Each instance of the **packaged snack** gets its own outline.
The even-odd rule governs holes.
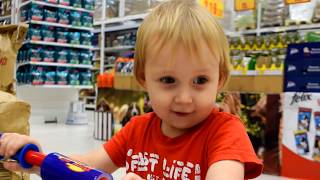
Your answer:
[[[83,26],[88,27],[92,27],[93,25],[93,14],[91,13],[83,12],[82,15],[82,20],[81,18],[82,24]]]
[[[68,61],[68,54],[67,50],[63,49],[58,49],[58,51],[56,53],[56,59],[57,63],[67,63]]]
[[[262,14],[261,25],[262,27],[279,26],[283,26],[284,24],[284,22],[287,16],[287,12],[285,4],[283,0],[269,0],[263,3],[262,4]]]
[[[295,139],[297,151],[297,153],[301,155],[305,155],[309,153],[309,149],[308,138],[307,132],[303,131],[295,131]]]
[[[86,70],[88,71],[84,71],[80,73],[81,86],[82,85],[92,85],[92,75],[90,70]]]
[[[299,108],[298,117],[298,130],[302,130],[309,131],[310,121],[311,119],[312,109],[308,108]]]
[[[29,13],[29,9],[23,9],[21,10],[20,21],[23,22],[30,20]]]
[[[68,41],[69,32],[68,32],[61,28],[58,28],[56,31],[56,41],[60,43],[67,43]]]
[[[32,62],[40,62],[41,60],[42,59],[40,54],[42,53],[38,53],[42,51],[41,48],[36,48],[38,49],[32,48],[31,48],[27,50],[27,59]]]
[[[77,69],[73,69],[69,71],[70,75],[69,73],[69,84],[72,85],[80,85],[79,72]]]
[[[88,10],[94,10],[95,7],[94,0],[82,0],[82,7]]]
[[[56,72],[52,69],[48,68],[46,69],[44,75],[45,73],[45,80],[44,84],[50,85],[54,85],[56,82]]]
[[[81,26],[82,22],[81,24],[81,13],[76,11],[71,11],[70,15],[71,25],[76,26]]]
[[[69,43],[74,44],[80,44],[80,32],[69,32]]]
[[[45,62],[54,62],[55,58],[55,51],[52,49],[44,49],[42,52],[42,61]]]
[[[69,57],[68,57],[70,65],[71,64],[79,64],[79,55],[77,51],[70,50],[69,53]]]
[[[31,27],[28,32],[28,37],[27,39],[35,41],[40,41],[42,40],[41,31],[39,27]]]
[[[92,34],[90,33],[85,32],[81,32],[81,44],[84,45],[92,45]]]
[[[43,85],[44,83],[44,74],[43,67],[35,66],[31,66],[31,84],[34,85]]]
[[[43,41],[50,42],[55,42],[55,40],[54,27],[49,27],[45,26],[41,28],[42,37]]]
[[[31,7],[30,11],[31,17],[32,20],[41,21],[43,20],[43,10],[42,12],[43,6],[39,6],[35,4],[32,4]]]
[[[61,67],[57,67],[56,75],[57,79],[57,84],[60,85],[67,85],[68,83],[68,74],[69,72],[67,68]]]
[[[315,112],[314,115],[315,123],[316,133],[319,137],[320,135],[320,112]]]
[[[57,22],[57,15],[56,11],[52,11],[47,9],[44,9],[44,21],[55,23]]]
[[[59,0],[59,4],[67,6],[70,6],[71,5],[70,0]]]
[[[320,163],[320,136],[318,135],[316,135],[315,140],[315,142],[313,150],[313,158],[315,161],[319,161]]]
[[[92,52],[88,52],[90,51],[86,52],[81,52],[80,55],[81,64],[91,65],[92,56]]]
[[[63,9],[58,9],[57,14],[58,23],[63,24],[69,25],[70,24],[69,17],[70,11]]]
[[[73,7],[82,8],[82,4],[81,0],[72,0],[72,5]]]

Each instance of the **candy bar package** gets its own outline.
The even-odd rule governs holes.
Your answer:
[[[308,136],[306,131],[295,131],[294,134],[295,138],[296,146],[297,153],[301,155],[305,155],[309,153],[309,147],[308,140]]]
[[[0,44],[3,44],[3,46],[0,46],[0,91],[3,91],[8,92],[14,94],[14,89],[13,85],[15,81],[14,78],[14,73],[16,64],[16,60],[19,48],[21,47],[27,33],[27,25],[23,24],[19,24],[21,25],[10,25],[0,26]]]
[[[308,108],[299,108],[298,117],[298,130],[302,130],[309,131],[311,117],[312,111],[312,109]]]

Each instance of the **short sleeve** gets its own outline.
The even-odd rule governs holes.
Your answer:
[[[245,178],[250,178],[248,179],[254,178],[260,175],[262,171],[263,166],[261,162],[257,157],[255,153],[250,140],[247,134],[244,126],[242,122],[237,118],[232,116],[228,116],[231,118],[225,119],[219,125],[216,132],[212,133],[209,138],[208,153],[209,160],[208,162],[209,168],[213,164],[218,161],[225,160],[236,160],[244,163],[245,167]]]
[[[130,134],[134,125],[134,118],[132,118],[125,126],[108,141],[103,145],[103,146],[107,153],[110,157],[114,164],[118,166],[119,167],[124,167],[125,165],[126,160],[127,144]]]

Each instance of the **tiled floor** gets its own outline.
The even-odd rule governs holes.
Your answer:
[[[94,140],[92,136],[93,132],[92,123],[89,123],[89,125],[80,125],[80,126],[60,124],[45,124],[41,122],[33,122],[31,119],[31,136],[39,140],[43,147],[42,146],[44,153],[57,152],[67,155],[70,154],[83,153],[96,148],[100,147],[103,142]],[[266,175],[262,175],[256,180],[284,180],[287,178],[283,178],[275,176]],[[125,169],[121,169],[112,174],[115,180],[120,180],[125,173]],[[40,180],[42,179],[32,174],[31,180]]]

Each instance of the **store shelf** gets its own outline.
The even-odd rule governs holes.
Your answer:
[[[57,23],[53,23],[44,21],[40,21],[30,20],[32,21],[27,21],[24,23],[28,23],[42,25],[57,27],[61,27],[64,28],[73,29],[87,31],[93,31],[93,28],[85,27],[80,27],[69,25],[61,24]]]
[[[320,23],[316,23],[314,24],[310,24],[296,25],[284,26],[274,27],[270,27],[258,29],[251,30],[237,31],[234,32],[230,31],[225,31],[225,34],[228,36],[234,37],[246,35],[257,35],[263,33],[275,33],[291,31],[301,30],[320,29]]]
[[[124,22],[126,23],[115,25],[113,25],[109,27],[105,27],[104,33],[105,32],[110,32],[124,30],[133,29],[137,29],[141,24],[141,22]],[[101,29],[96,29],[92,32],[96,33],[100,33],[101,31]]]
[[[93,48],[93,46],[81,45],[74,44],[60,43],[54,42],[38,41],[34,41],[30,40],[23,43],[25,44],[29,44],[27,43],[32,44],[43,45],[50,46],[65,47],[73,48],[82,49],[92,50]]]
[[[119,17],[107,19],[105,20],[96,21],[95,20],[94,25],[99,25],[106,24],[104,25],[113,24],[121,24],[125,23],[129,21],[142,21],[148,14],[146,13],[144,14],[132,15],[123,17]]]
[[[57,63],[43,62],[23,62],[25,63],[21,63],[17,64],[17,67],[19,67],[27,65],[33,65],[46,66],[63,67],[79,68],[90,69],[94,67],[91,65],[74,64]]]
[[[260,75],[267,76],[281,76],[283,74],[282,70],[269,70],[261,71],[253,70],[249,70],[245,72],[241,71],[232,70],[230,74],[233,76],[256,76]]]
[[[0,16],[0,21],[6,20],[10,20],[11,19],[11,15],[6,15],[8,16]]]
[[[26,88],[30,87],[43,88],[55,88],[70,89],[93,89],[93,86],[89,85],[36,85],[24,84],[22,85],[17,85],[20,87],[28,87]]]
[[[230,77],[230,79],[228,83],[223,90],[224,91],[238,92],[257,93],[279,93],[283,92],[283,76],[281,75],[267,75],[247,76],[235,76],[235,75]]]
[[[277,32],[282,32],[298,30],[316,29],[320,29],[320,23],[315,23],[317,24],[308,24],[300,25],[284,26],[278,27],[262,28],[260,29],[260,33],[264,33]]]
[[[281,75],[253,75],[249,76],[241,75],[234,75],[230,77],[228,84],[224,87],[223,91],[233,92],[254,93],[281,93],[283,90],[283,76]],[[144,89],[140,87],[140,86],[133,76],[127,75],[115,75],[114,86],[115,89],[124,90],[140,91],[144,91]]]
[[[111,47],[105,48],[105,52],[113,52],[126,50],[130,50],[134,49],[134,46],[114,46],[116,47]]]
[[[28,5],[32,3],[33,4],[34,4],[50,7],[60,8],[72,10],[83,12],[95,13],[93,12],[95,11],[85,9],[83,8],[78,8],[70,6],[67,6],[59,4],[55,4],[39,1],[30,0],[30,1],[23,2],[20,6],[20,8],[21,8]]]

